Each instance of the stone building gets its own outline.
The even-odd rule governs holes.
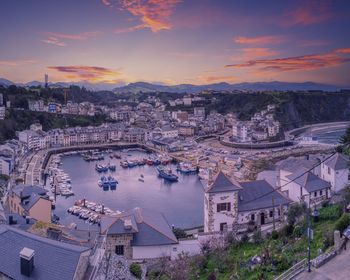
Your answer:
[[[286,212],[291,201],[281,193],[275,190],[269,183],[264,180],[245,182],[238,182],[230,178],[220,171],[205,190],[204,201],[204,232],[215,232],[228,230],[232,230],[240,225],[244,225],[252,221],[255,225],[259,226],[284,219],[284,213]]]
[[[147,259],[165,257],[163,256],[171,257],[173,250],[177,250],[178,241],[173,233],[171,228],[162,214],[155,212],[138,208],[133,209],[122,213],[116,217],[103,217],[101,221],[101,234],[106,236],[106,252],[122,256],[128,259]]]

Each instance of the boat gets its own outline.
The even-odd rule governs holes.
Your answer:
[[[138,166],[138,162],[136,161],[127,161],[129,169],[130,168]]]
[[[98,182],[98,185],[101,187],[105,187],[103,188],[109,187],[109,183],[107,178],[104,176],[102,176]]]
[[[110,187],[116,187],[118,183],[118,182],[114,177],[110,176],[108,176],[107,180],[109,184]]]
[[[150,159],[146,159],[146,164],[151,166],[152,164],[153,166],[153,160],[149,158]]]
[[[108,168],[110,171],[116,171],[116,165],[109,165]]]
[[[124,168],[128,168],[128,161],[124,161],[120,162],[120,165]]]
[[[162,166],[159,166],[156,168],[159,176],[164,179],[168,181],[170,181],[174,182],[178,181],[178,176],[172,173],[171,169],[166,169],[166,168]]]
[[[143,178],[139,178],[138,181],[143,182],[144,182],[144,179]]]
[[[177,165],[177,171],[184,174],[192,174],[197,173],[197,168],[190,163],[189,163],[182,162]]]
[[[98,164],[96,164],[95,168],[97,172],[107,172],[109,168],[107,167],[109,166]]]

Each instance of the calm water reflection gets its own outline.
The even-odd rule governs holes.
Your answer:
[[[115,191],[105,191],[96,184],[102,175],[95,171],[95,166],[96,162],[86,162],[80,155],[62,156],[62,164],[61,168],[69,175],[72,181],[72,186],[75,196],[67,198],[61,197],[57,197],[56,208],[55,213],[61,218],[60,222],[67,225],[73,222],[77,223],[81,229],[89,226],[78,218],[67,213],[66,210],[78,199],[85,198],[88,200],[103,204],[113,210],[126,210],[136,207],[146,208],[164,213],[169,223],[179,227],[185,228],[202,225],[203,223],[203,188],[201,183],[196,175],[183,175],[179,174],[179,181],[175,183],[169,183],[158,177],[155,167],[151,166],[146,166],[124,169],[119,165],[120,159],[111,159],[106,155],[103,163],[117,164],[117,171],[108,173],[117,179],[119,183]],[[142,158],[147,155],[136,151],[123,155],[123,159]],[[144,183],[138,180],[142,173],[144,177]],[[177,166],[172,165],[173,172]]]

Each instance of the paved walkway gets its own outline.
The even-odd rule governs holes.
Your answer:
[[[313,268],[311,274],[306,271],[299,275],[296,279],[299,280],[341,280],[350,279],[350,247],[348,250],[344,251],[339,255],[334,258],[324,265],[317,269]]]

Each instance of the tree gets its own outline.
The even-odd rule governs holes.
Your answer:
[[[292,204],[289,209],[287,214],[287,218],[288,224],[292,226],[296,223],[297,219],[303,215],[305,213],[306,209],[306,205],[303,203],[299,203],[295,204]]]

